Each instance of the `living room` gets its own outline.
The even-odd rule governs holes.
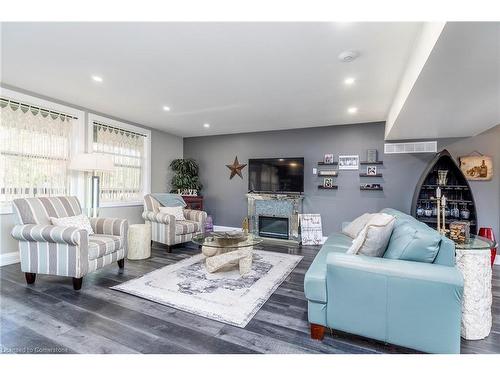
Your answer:
[[[11,354],[294,354],[313,362],[307,354],[334,355],[353,354],[413,354],[412,358],[430,358],[426,354],[500,355],[500,258],[496,256],[500,222],[500,24],[497,20],[427,21],[397,14],[395,22],[347,22],[317,18],[260,22],[144,22],[143,18],[121,22],[19,22],[1,22],[0,132],[0,345],[4,360]],[[74,20],[62,11],[60,20]]]

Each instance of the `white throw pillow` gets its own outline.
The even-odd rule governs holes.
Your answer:
[[[365,227],[353,241],[351,247],[347,250],[346,254],[359,254],[376,257],[381,257],[384,253],[387,247],[395,222],[395,217],[384,213],[377,213],[372,216]]]
[[[182,220],[186,220],[184,216],[184,210],[182,206],[176,206],[174,207],[160,207],[159,209],[160,213],[165,214],[171,215],[175,216],[175,221]]]
[[[93,230],[88,217],[83,214],[78,215],[66,217],[54,218],[56,217],[50,217],[51,223],[57,226],[62,226],[75,227],[81,230],[86,230],[90,234],[94,234]]]
[[[348,224],[346,227],[342,229],[342,233],[354,239],[355,239],[364,228],[373,215],[373,214],[366,213],[358,217]]]

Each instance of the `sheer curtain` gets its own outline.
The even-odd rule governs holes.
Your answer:
[[[72,125],[72,117],[62,114],[54,113],[41,109],[10,102],[2,98],[0,102],[0,202],[7,202],[20,197],[67,195],[69,190],[68,165],[70,154],[70,140]]]
[[[99,172],[102,202],[116,202],[141,201],[143,197],[143,173],[144,161],[143,163],[145,135],[144,135],[113,127],[101,123],[93,122],[93,152],[105,153],[113,155],[115,170],[112,172]]]

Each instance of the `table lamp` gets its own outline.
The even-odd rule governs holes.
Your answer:
[[[79,171],[92,173],[91,180],[91,217],[97,217],[98,213],[100,192],[100,178],[96,174],[96,172],[109,172],[114,170],[114,164],[113,157],[110,155],[98,153],[81,153],[72,158],[70,164],[69,169]]]

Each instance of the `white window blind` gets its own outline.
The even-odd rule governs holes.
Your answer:
[[[115,170],[111,172],[99,172],[101,192],[101,202],[128,202],[139,201],[143,199],[143,192],[144,188],[143,184],[144,166],[145,135],[108,125],[93,120],[93,137],[92,148],[94,152],[104,153],[112,155],[114,160]]]
[[[0,98],[0,202],[8,202],[16,198],[40,196],[67,195],[69,190],[68,164],[70,156],[72,121],[72,116],[9,100],[4,98]]]

